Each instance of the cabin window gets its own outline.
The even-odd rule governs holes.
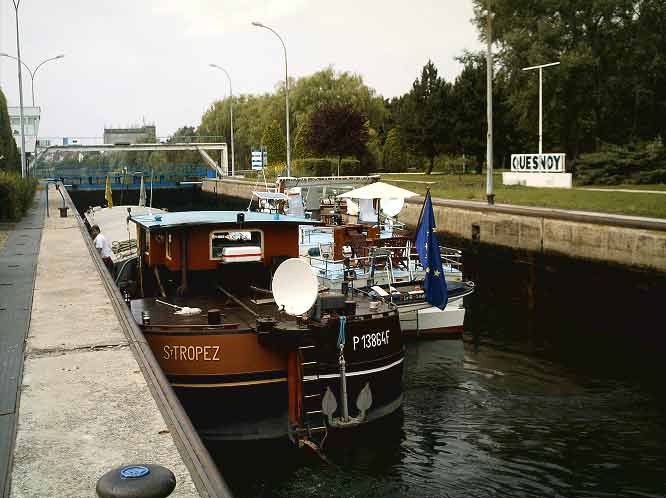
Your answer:
[[[241,230],[236,231],[215,231],[210,233],[210,259],[225,262],[261,261],[263,254],[263,235],[261,230]]]
[[[172,248],[173,242],[172,235],[170,232],[168,235],[167,233],[166,244],[166,257],[167,259],[171,260],[173,259],[172,254]]]

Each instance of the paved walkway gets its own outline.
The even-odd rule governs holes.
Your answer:
[[[29,324],[32,299],[32,292],[41,238],[44,206],[42,202],[35,205],[18,224],[3,224],[3,229],[9,229],[3,234],[7,237],[0,251],[0,327],[0,496],[8,496],[14,438],[17,419],[18,389],[23,367],[24,343]]]
[[[172,470],[178,480],[172,497],[190,497],[199,496],[128,344],[75,219],[58,217],[59,196],[53,189],[50,193],[51,218],[45,219],[38,259],[31,318],[25,351],[25,363],[20,394],[10,493],[5,495],[13,498],[54,497],[92,497],[99,477],[112,468],[129,463],[158,463]],[[15,295],[31,294],[32,282],[27,275],[21,292],[11,291]],[[37,251],[39,239],[30,238],[32,251]],[[24,356],[16,354],[23,346],[14,343],[14,359]],[[0,293],[6,297],[7,292],[0,286]]]
[[[591,188],[587,187],[583,188],[581,187],[577,187],[576,190],[596,191],[605,192],[622,192],[631,193],[654,194],[661,194],[666,195],[666,190],[648,190],[634,189],[612,188]]]

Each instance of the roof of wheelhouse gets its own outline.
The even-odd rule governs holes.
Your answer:
[[[319,224],[320,222],[316,220],[280,214],[245,211],[193,211],[189,212],[169,212],[157,214],[147,214],[132,216],[131,220],[137,224],[149,230],[155,229],[205,225],[238,225],[238,214],[244,214],[244,220],[243,225],[283,223],[298,224]]]

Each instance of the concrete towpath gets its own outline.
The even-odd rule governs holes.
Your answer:
[[[23,376],[14,382],[16,406],[12,413],[18,413],[12,463],[4,495],[16,498],[43,496],[54,497],[93,497],[98,478],[114,467],[131,463],[156,463],[168,468],[176,474],[177,485],[172,497],[199,497],[191,476],[180,455],[132,352],[74,217],[60,218],[57,209],[62,202],[52,186],[49,197],[51,218],[45,218],[40,245],[30,247],[38,252],[32,309],[26,343]],[[12,248],[10,235],[5,252]],[[27,276],[24,285],[33,286]],[[0,289],[5,298],[6,290]],[[22,344],[12,346],[20,349]]]

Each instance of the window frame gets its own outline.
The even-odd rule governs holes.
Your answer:
[[[215,257],[213,255],[213,247],[212,243],[215,234],[219,233],[242,232],[258,232],[260,235],[261,241],[260,239],[261,259],[263,262],[264,258],[264,232],[262,229],[254,228],[235,228],[233,229],[219,229],[213,230],[209,232],[209,259],[213,261],[222,261],[223,256]]]

